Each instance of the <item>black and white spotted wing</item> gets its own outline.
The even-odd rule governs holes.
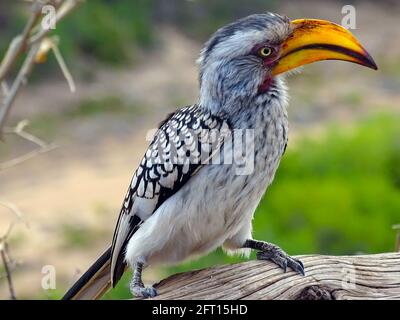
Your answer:
[[[213,154],[219,150],[224,140],[229,134],[229,125],[224,119],[214,116],[197,105],[193,105],[182,109],[172,114],[161,124],[154,137],[133,177],[122,207],[113,239],[111,269],[113,286],[119,279],[125,270],[124,251],[129,240],[144,221],[167,199],[175,193],[210,159]]]

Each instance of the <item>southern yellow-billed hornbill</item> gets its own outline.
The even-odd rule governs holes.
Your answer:
[[[297,67],[320,60],[341,60],[353,62],[374,69],[378,69],[373,60],[352,34],[339,25],[326,21],[309,19],[291,20],[283,16],[269,13],[252,15],[230,24],[218,30],[205,45],[199,60],[200,78],[200,91],[198,103],[175,112],[162,123],[132,179],[120,213],[111,246],[66,294],[64,299],[87,299],[98,298],[111,286],[115,286],[128,265],[134,272],[130,289],[136,296],[151,297],[157,295],[153,287],[145,287],[141,279],[142,267],[159,263],[176,263],[191,257],[205,254],[221,246],[229,251],[247,253],[252,249],[258,250],[257,258],[272,261],[285,270],[289,267],[300,274],[304,274],[304,268],[301,262],[289,256],[276,245],[252,239],[252,220],[254,212],[267,187],[272,181],[287,144],[288,135],[287,106],[288,96],[284,81],[284,73]]]

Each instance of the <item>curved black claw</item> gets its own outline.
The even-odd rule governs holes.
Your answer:
[[[287,271],[287,267],[289,267],[298,273],[299,273],[304,276],[305,275],[303,263],[299,260],[291,257],[282,250],[278,248],[275,249],[270,251],[261,251],[257,252],[257,259],[260,260],[269,260],[273,262],[282,268],[285,272]]]
[[[155,288],[153,287],[147,287],[135,286],[130,289],[132,294],[136,296],[134,297],[152,298],[156,296],[157,296],[157,292]]]

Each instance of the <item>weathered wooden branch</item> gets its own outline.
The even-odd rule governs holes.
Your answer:
[[[388,253],[384,254],[349,256],[331,256],[313,255],[297,256],[304,263],[306,273],[304,277],[289,271],[285,273],[274,264],[266,261],[251,261],[237,264],[220,266],[189,272],[174,275],[162,281],[155,286],[159,294],[155,299],[267,299],[301,299],[305,300],[330,299],[400,299],[400,253]]]

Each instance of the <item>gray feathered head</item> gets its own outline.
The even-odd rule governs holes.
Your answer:
[[[287,17],[272,13],[254,14],[227,25],[218,30],[206,43],[198,60],[200,71],[200,103],[216,103],[222,105],[236,98],[251,97],[267,91],[270,84],[277,75],[311,62],[323,60],[344,60],[354,62],[375,69],[376,65],[370,56],[351,33],[339,25],[323,20],[307,19],[291,20]]]

